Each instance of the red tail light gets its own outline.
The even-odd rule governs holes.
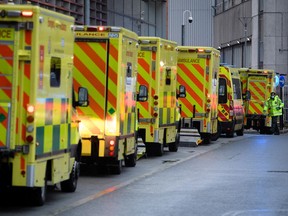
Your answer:
[[[109,145],[109,156],[114,156],[115,152],[115,141],[114,140],[110,140]]]
[[[26,128],[26,142],[31,143],[34,141],[33,133],[34,131],[34,126],[33,124],[35,120],[35,107],[32,105],[27,105],[27,114],[26,121],[27,119]]]

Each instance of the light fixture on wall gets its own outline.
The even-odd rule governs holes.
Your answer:
[[[194,21],[193,20],[192,14],[190,10],[184,10],[183,13],[183,17],[181,29],[181,37],[182,35],[181,40],[181,45],[184,46],[184,31],[185,23],[184,16],[185,18],[185,13],[189,13],[188,21],[190,24]]]

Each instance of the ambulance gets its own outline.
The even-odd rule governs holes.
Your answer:
[[[178,76],[177,78],[178,84],[186,87],[186,98],[179,98],[179,104],[181,107],[181,115],[182,119],[181,128],[193,128],[197,129],[201,137],[202,143],[207,144],[218,139],[219,135],[218,129],[218,92],[219,70],[220,52],[216,49],[212,47],[184,46],[178,46],[178,64]]]
[[[177,104],[177,99],[185,96],[185,89],[183,85],[177,89],[177,50],[176,52],[177,43],[173,41],[167,40],[157,37],[139,37],[139,44],[140,48],[138,54],[138,76],[137,80],[138,86],[144,85],[148,88],[148,100],[145,102],[137,103],[139,119],[138,124],[139,128],[138,132],[144,143],[146,148],[146,152],[148,156],[162,156],[164,152],[164,147],[168,147],[170,152],[176,152],[178,149],[180,139],[179,132],[179,120],[180,122],[179,110]]]
[[[275,74],[274,70],[247,68],[240,68],[239,71],[240,76],[244,102],[245,116],[244,121],[244,125],[245,129],[251,129],[259,131],[262,134],[268,133],[268,134],[272,133],[271,129],[272,123],[272,118],[263,113],[264,105],[265,101],[270,97],[270,93],[275,90]]]
[[[241,82],[238,70],[239,69],[228,66],[222,65],[219,69],[219,84],[218,91],[219,89],[218,98],[218,119],[219,125],[218,123],[219,128],[218,129],[221,133],[225,133],[227,137],[233,137],[235,132],[239,136],[243,136],[244,132],[244,106],[242,96]]]
[[[62,191],[72,192],[76,190],[79,173],[79,164],[81,141],[78,129],[76,106],[88,106],[88,100],[87,89],[79,86],[79,98],[77,102],[73,94],[72,80],[73,58],[74,34],[73,30],[74,18],[32,5],[18,5],[0,4],[0,122],[0,192],[2,197],[4,192],[9,193],[9,189],[26,190],[26,197],[35,205],[43,205],[46,198],[46,186],[60,183]]]
[[[82,143],[81,162],[84,164],[94,164],[100,167],[105,166],[112,174],[120,174],[122,170],[123,161],[126,167],[133,167],[136,165],[137,153],[137,120],[136,100],[146,100],[143,94],[147,93],[147,89],[142,86],[138,88],[139,92],[136,91],[137,71],[138,35],[122,27],[108,26],[75,26],[75,32],[74,69],[74,87],[76,92],[78,87],[84,85],[88,88],[90,103],[88,107],[79,107],[78,110],[80,121],[80,133],[82,137]]]

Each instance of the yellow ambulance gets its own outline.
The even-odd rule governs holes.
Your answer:
[[[242,95],[241,83],[239,73],[237,68],[226,66],[220,66],[219,71],[218,108],[218,119],[219,123],[218,125],[218,129],[221,133],[225,133],[227,137],[233,137],[235,132],[238,136],[242,136],[244,133],[244,106],[243,102]]]

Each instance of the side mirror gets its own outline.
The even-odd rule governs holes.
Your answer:
[[[87,89],[83,87],[79,87],[78,92],[78,106],[87,107],[89,104],[88,94],[88,90]]]
[[[177,94],[177,98],[185,98],[186,96],[186,90],[185,86],[181,85],[179,87],[179,93]]]
[[[137,101],[144,102],[148,100],[148,90],[146,86],[142,85],[140,85],[139,88],[139,93],[137,95]]]

